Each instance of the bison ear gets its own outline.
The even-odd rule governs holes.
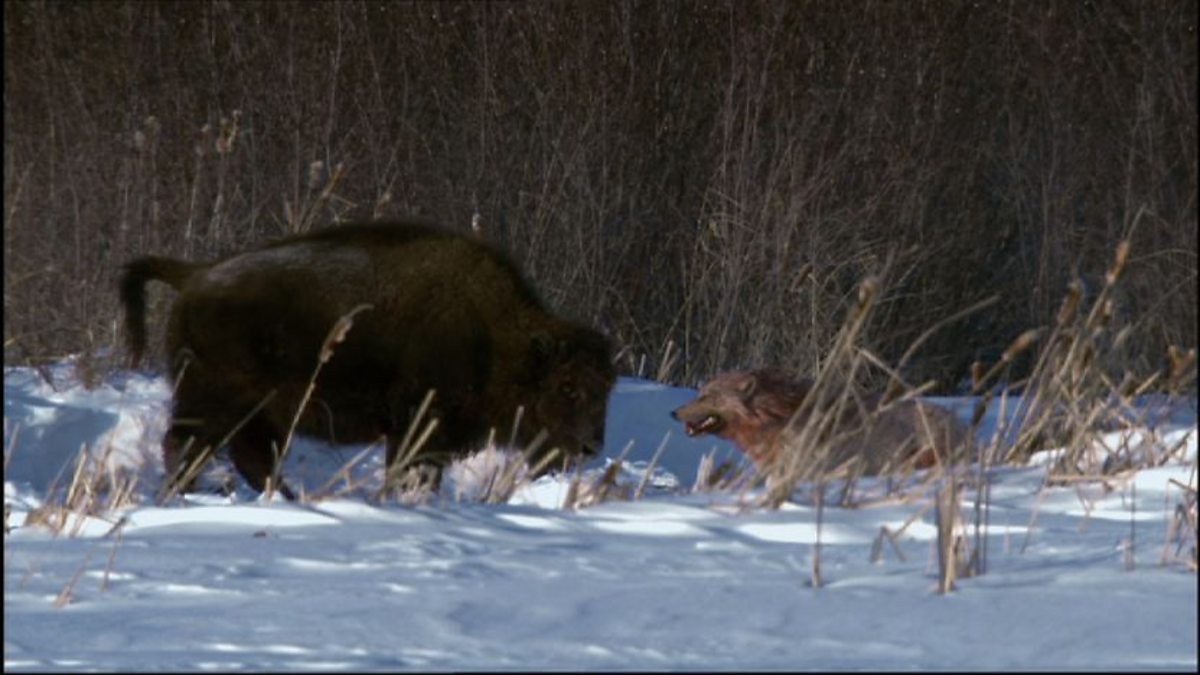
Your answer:
[[[537,331],[530,337],[529,348],[529,355],[526,366],[526,376],[531,381],[538,381],[551,370],[558,357],[559,345],[555,337],[546,331]]]
[[[611,341],[602,334],[591,329],[581,328],[576,330],[573,338],[578,350],[597,366],[608,367],[613,361],[612,353],[613,351]]]
[[[545,331],[538,331],[531,336],[530,344],[531,353],[537,361],[544,362],[553,360],[557,350],[557,346],[555,338]]]
[[[540,380],[560,364],[567,362],[577,362],[587,364],[605,373],[611,367],[611,344],[608,338],[597,332],[586,328],[568,325],[564,330],[556,328],[536,330],[530,335],[526,361],[526,376],[532,381]]]

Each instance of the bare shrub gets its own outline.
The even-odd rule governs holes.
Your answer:
[[[562,313],[607,329],[624,349],[621,369],[688,382],[753,363],[821,364],[842,324],[857,282],[894,252],[897,272],[863,337],[884,362],[893,363],[944,307],[965,307],[996,293],[1002,304],[932,337],[910,361],[905,377],[952,391],[972,360],[997,360],[1010,336],[1047,320],[1071,280],[1096,267],[1140,212],[1128,282],[1114,301],[1114,311],[1139,317],[1114,355],[1144,379],[1172,344],[1186,351],[1196,345],[1196,4],[1157,0],[1129,5],[1068,3],[1050,12],[1038,5],[876,3],[855,9],[835,3],[713,2],[699,5],[624,1],[608,3],[5,3],[5,362],[38,363],[79,352],[98,353],[102,372],[117,342],[114,262],[152,251],[187,258],[211,258],[331,221],[414,214],[432,216],[506,245]],[[1024,358],[1012,370],[1020,378],[1034,365]],[[862,376],[888,381],[877,369]]]

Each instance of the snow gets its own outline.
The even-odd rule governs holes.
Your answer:
[[[641,500],[611,500],[572,510],[562,508],[571,476],[547,476],[527,485],[502,504],[480,503],[484,468],[513,459],[501,451],[485,450],[451,468],[438,495],[424,505],[378,503],[368,489],[381,470],[382,449],[299,443],[283,472],[315,498],[296,504],[259,499],[243,487],[232,496],[197,495],[159,506],[154,501],[162,470],[156,447],[166,427],[170,387],[162,378],[124,372],[89,391],[74,381],[70,361],[43,372],[11,367],[5,371],[5,670],[243,670],[938,669],[1196,670],[1197,666],[1197,577],[1166,539],[1184,485],[1196,486],[1196,405],[1146,399],[1139,434],[1108,434],[1103,445],[1158,452],[1165,462],[1119,480],[1047,487],[1052,448],[1026,466],[994,469],[988,518],[986,573],[957,580],[953,593],[937,594],[937,535],[929,491],[913,485],[906,498],[866,499],[854,507],[826,506],[819,523],[810,488],[775,511],[755,506],[760,491],[694,491],[701,455],[739,460],[736,450],[721,441],[687,438],[667,413],[695,392],[623,377],[611,398],[604,454],[582,472],[585,483],[625,453],[619,484],[628,495],[647,479]],[[86,469],[138,476],[134,504],[78,517],[58,535],[36,521],[39,507],[61,498],[83,448],[95,460]],[[985,440],[1012,427],[992,410],[979,432]],[[936,399],[966,419],[975,402],[965,399]],[[349,481],[329,479],[360,452]],[[971,521],[975,491],[964,494],[964,516]],[[883,527],[896,535],[896,547],[880,538]],[[822,585],[812,584],[818,550]],[[1127,546],[1133,534],[1132,569],[1127,569]],[[863,495],[883,489],[866,480]]]

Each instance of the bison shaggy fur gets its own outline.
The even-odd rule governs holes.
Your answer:
[[[315,389],[298,419],[298,432],[334,443],[364,443],[386,437],[388,467],[397,464],[400,442],[429,390],[435,391],[429,415],[439,423],[417,456],[419,463],[439,469],[455,457],[481,448],[492,431],[507,442],[519,409],[523,410],[513,438],[521,447],[536,446],[534,465],[553,449],[572,461],[595,454],[602,446],[607,398],[615,380],[610,341],[597,331],[551,314],[510,257],[482,240],[417,221],[347,224],[293,237],[206,264],[159,257],[142,257],[127,264],[121,286],[132,365],[137,366],[145,347],[145,282],[156,279],[178,290],[168,319],[166,349],[175,386],[172,421],[162,448],[169,487],[179,487],[187,468],[226,441],[235,470],[258,492],[277,469],[275,459],[316,371]],[[363,304],[369,308],[354,315],[352,327],[318,371],[318,357],[335,323]],[[288,498],[295,496],[285,485],[277,486]]]
[[[716,376],[702,387],[697,398],[673,411],[672,416],[683,423],[688,436],[712,434],[732,442],[751,459],[762,474],[784,459],[804,461],[804,453],[811,452],[816,436],[810,433],[802,438],[801,432],[812,416],[811,405],[803,406],[814,387],[813,379],[794,377],[778,368],[728,372]],[[829,427],[832,449],[815,468],[824,473],[842,468],[871,476],[907,467],[925,468],[960,457],[974,445],[969,431],[950,411],[924,401],[902,400],[881,406],[882,396],[865,396],[861,407],[848,406]],[[809,447],[800,447],[807,438]]]

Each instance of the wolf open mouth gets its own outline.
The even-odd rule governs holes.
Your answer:
[[[709,415],[698,422],[694,423],[689,422],[685,425],[686,433],[690,436],[694,436],[707,433],[714,433],[723,426],[723,421],[718,415]]]

